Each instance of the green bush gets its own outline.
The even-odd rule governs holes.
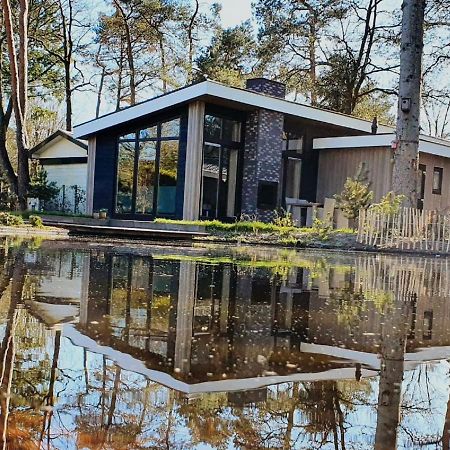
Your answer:
[[[364,164],[361,164],[354,178],[347,178],[343,190],[340,194],[335,195],[337,205],[343,212],[345,217],[351,220],[354,220],[358,218],[360,209],[367,208],[372,200],[373,196],[373,193],[370,189],[370,185],[367,174],[368,172],[365,168]]]
[[[42,218],[36,215],[30,215],[28,220],[29,220],[30,225],[37,228],[43,228],[44,226],[42,219]]]
[[[387,215],[393,215],[399,212],[401,206],[405,197],[404,195],[396,195],[394,192],[390,191],[385,196],[381,198],[380,202],[373,205],[370,207]]]
[[[1,225],[12,226],[19,226],[24,224],[24,222],[21,216],[17,216],[7,212],[0,212],[0,223]]]

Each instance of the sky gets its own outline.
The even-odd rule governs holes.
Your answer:
[[[251,0],[221,0],[222,5],[221,20],[224,27],[228,27],[236,25],[250,18],[251,18]],[[204,4],[211,4],[218,1],[216,0],[204,0]]]

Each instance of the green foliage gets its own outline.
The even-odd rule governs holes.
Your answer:
[[[361,164],[354,178],[347,178],[343,190],[340,194],[335,195],[337,205],[348,219],[356,219],[359,215],[359,210],[368,207],[373,197],[373,193],[370,189],[370,183],[368,182],[367,171],[365,168],[364,164]]]
[[[247,75],[251,73],[253,64],[252,63],[256,55],[256,46],[251,25],[249,21],[228,29],[217,28],[210,45],[206,47],[196,61],[200,72],[203,77],[207,77],[226,84],[242,86]]]
[[[323,240],[328,240],[330,235],[333,231],[333,227],[331,221],[329,220],[323,220],[316,218],[315,218],[313,222],[312,231],[314,233],[318,236],[320,240],[325,241]]]
[[[1,225],[12,226],[19,226],[24,224],[24,222],[21,216],[19,216],[12,214],[8,212],[0,212],[0,223]]]
[[[292,215],[293,214],[289,213],[283,209],[280,209],[275,211],[275,216],[273,220],[273,224],[279,227],[287,227],[291,228],[295,226]]]
[[[43,222],[41,217],[36,215],[30,215],[28,220],[29,220],[30,225],[37,228],[43,228],[44,226]]]
[[[387,215],[391,215],[396,214],[399,210],[405,197],[404,195],[397,195],[391,191],[384,196],[382,198],[379,203],[374,204],[370,207]]]
[[[47,173],[43,167],[39,165],[37,165],[32,172],[31,177],[29,191],[29,197],[33,198],[37,198],[43,202],[48,202],[54,199],[58,195],[59,190],[55,182],[49,182],[47,178]]]

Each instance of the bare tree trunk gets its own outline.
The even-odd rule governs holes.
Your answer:
[[[309,55],[310,65],[309,74],[311,86],[310,88],[311,104],[313,106],[317,106],[318,100],[316,88],[317,84],[316,61],[316,32],[317,34],[316,25],[316,19],[314,13],[314,11],[310,11],[311,16],[309,40],[308,44],[309,48]]]
[[[96,111],[96,116],[94,117],[98,118],[100,114],[100,110],[102,97],[103,88],[106,75],[106,70],[103,66],[102,71],[99,86],[97,94]]]
[[[193,33],[194,31],[195,21],[199,11],[199,0],[195,0],[195,8],[190,20],[188,27],[188,43],[189,47],[188,52],[188,63],[187,80],[190,84],[193,80],[193,71],[194,49],[194,37]]]
[[[17,194],[17,177],[13,167],[12,166],[7,149],[6,140],[7,142],[7,133],[12,113],[12,99],[10,98],[5,110],[2,102],[4,97],[3,88],[3,75],[4,71],[3,58],[3,40],[0,44],[0,168],[3,175],[11,190]],[[3,34],[3,29],[0,30]]]
[[[121,37],[120,46],[120,57],[118,65],[118,79],[117,88],[116,107],[116,111],[120,110],[121,105],[122,91],[123,68],[123,44],[122,39]]]
[[[404,0],[402,5],[403,13],[400,60],[399,98],[397,124],[397,148],[395,149],[392,176],[392,189],[397,194],[402,194],[406,196],[406,206],[417,207],[418,191],[418,175],[421,97],[422,60],[423,50],[423,29],[425,0]]]
[[[116,6],[118,11],[119,11],[123,21],[125,31],[126,45],[126,50],[128,66],[130,72],[129,76],[130,98],[130,104],[133,105],[136,103],[136,81],[133,50],[132,46],[131,33],[129,25],[127,16],[119,1],[117,0],[113,0]]]
[[[63,4],[61,0],[59,0],[58,5],[60,11],[61,23],[63,57],[62,57],[64,69],[65,98],[66,108],[66,131],[72,131],[72,89],[71,70],[71,66],[73,47],[72,31],[73,19],[73,7],[72,0],[68,0],[67,4]],[[66,15],[68,12],[68,18]]]
[[[15,44],[15,40],[11,8],[9,0],[2,0],[2,3],[10,64],[11,80],[11,95],[16,124],[16,138],[18,153],[18,174],[17,191],[20,209],[25,210],[27,206],[27,194],[29,183],[28,148],[28,142],[26,132],[28,81],[28,34],[27,30],[28,26],[28,0],[20,0],[19,5],[19,55],[17,55]]]
[[[161,57],[161,75],[162,80],[163,92],[166,93],[167,91],[167,76],[166,57],[164,45],[163,35],[162,32],[159,36],[160,57]]]

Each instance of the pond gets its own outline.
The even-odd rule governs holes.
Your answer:
[[[370,449],[449,448],[450,426],[450,278],[448,259],[248,248],[210,249],[67,241],[30,241],[4,238],[0,243],[0,325],[1,361],[0,433],[10,449]]]

